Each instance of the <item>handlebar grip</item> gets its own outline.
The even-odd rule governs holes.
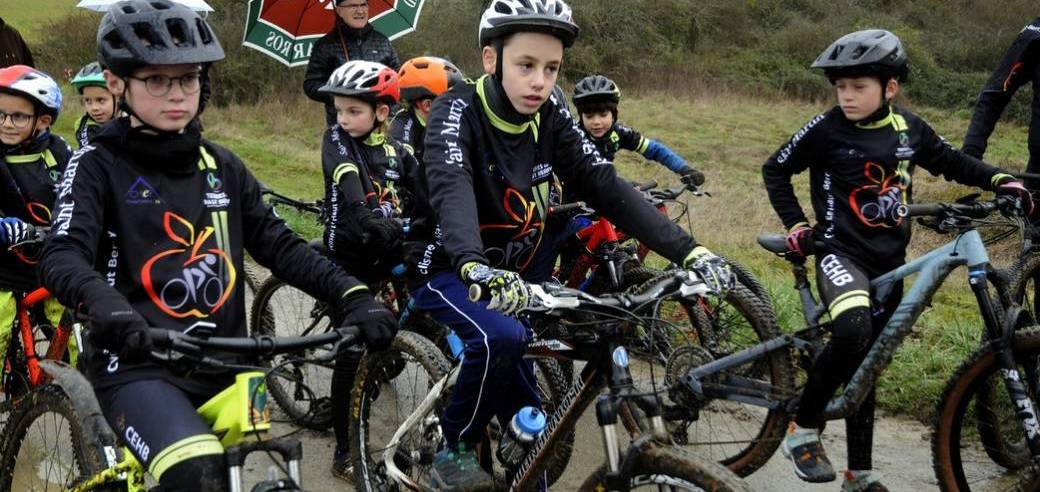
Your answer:
[[[578,210],[582,210],[585,206],[585,202],[574,202],[572,203],[563,204],[550,207],[549,215],[567,213]]]
[[[477,284],[470,284],[468,291],[468,297],[471,302],[477,302],[486,298],[487,293],[481,285]]]
[[[900,216],[907,217],[930,216],[934,216],[942,212],[946,208],[946,204],[936,203],[929,203],[925,204],[912,204],[902,205],[898,212]]]
[[[652,189],[658,187],[658,183],[656,180],[652,180],[645,183],[635,186],[639,191],[644,192]]]

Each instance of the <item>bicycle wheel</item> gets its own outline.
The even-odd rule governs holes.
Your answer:
[[[767,303],[767,307],[771,308],[771,305],[768,305],[769,297],[768,292],[762,283],[757,278],[749,268],[723,255],[717,255],[721,258],[729,265],[736,278],[739,283],[750,290],[754,294]]]
[[[244,292],[244,305],[248,308],[252,308],[256,294],[262,284],[259,267],[249,261],[243,262],[244,276],[244,280],[243,284]],[[246,321],[247,325],[247,331],[251,336],[256,334],[252,329],[253,324],[252,320],[252,316],[248,316]]]
[[[1009,490],[1018,474],[1027,473],[1028,467],[1010,474],[1003,468],[993,463],[986,449],[987,443],[981,439],[978,392],[992,386],[994,397],[987,402],[987,411],[996,417],[996,428],[991,431],[1007,442],[1024,442],[1024,434],[1017,419],[1015,407],[1008,396],[997,358],[987,345],[965,361],[949,380],[940,400],[934,423],[932,439],[933,465],[940,488],[945,491],[996,490]],[[1012,348],[1019,373],[1031,393],[1034,404],[1037,384],[1037,364],[1040,359],[1040,327],[1031,327],[1016,333],[1012,342]]]
[[[432,388],[450,369],[448,362],[433,343],[418,334],[401,330],[388,350],[366,354],[360,364],[352,394],[351,415],[351,436],[355,483],[359,490],[397,490],[397,484],[388,484],[383,452],[398,428],[425,398]],[[403,436],[394,456],[396,465],[418,483],[429,483],[428,472],[442,439],[438,419],[442,407],[438,404]]]
[[[790,415],[782,408],[768,409],[731,400],[692,401],[676,386],[679,379],[691,369],[778,336],[779,332],[773,313],[762,300],[745,287],[739,285],[723,298],[676,299],[659,304],[653,313],[654,322],[647,334],[663,340],[677,328],[682,329],[686,341],[676,344],[665,368],[663,388],[671,388],[664,402],[667,409],[664,416],[675,443],[724,464],[740,476],[746,476],[758,469],[773,455],[783,435]],[[777,350],[727,372],[732,375],[754,380],[767,386],[760,396],[783,400],[794,395],[793,364],[789,350]],[[639,411],[626,403],[621,416],[632,415],[634,419],[622,418],[630,433],[646,432],[649,426]]]
[[[268,376],[268,389],[280,407],[295,424],[311,429],[322,430],[329,428],[332,423],[329,392],[332,375],[332,368],[302,361],[325,352],[325,347],[301,353],[285,354],[264,362],[270,366],[280,366],[281,370]],[[331,321],[326,304],[311,297],[279,279],[271,277],[260,286],[252,307],[253,326],[257,334],[280,337],[313,335],[323,333],[330,329]]]
[[[44,385],[31,392],[15,405],[4,429],[0,448],[0,490],[39,491],[61,491],[84,479],[96,474],[105,468],[104,461],[95,448],[89,445],[82,423],[64,392],[58,386]]]
[[[650,489],[665,491],[728,492],[750,492],[750,487],[726,468],[712,462],[695,457],[682,449],[670,446],[654,446],[639,451],[631,468],[629,480],[631,490]],[[605,466],[601,466],[581,486],[581,491],[595,491],[610,490],[607,484]]]

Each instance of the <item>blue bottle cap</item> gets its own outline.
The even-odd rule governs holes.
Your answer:
[[[525,406],[517,414],[515,420],[520,431],[527,434],[538,434],[546,427],[546,416],[541,409],[531,406]]]

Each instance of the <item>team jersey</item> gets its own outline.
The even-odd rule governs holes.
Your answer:
[[[88,114],[83,114],[77,121],[75,125],[75,135],[79,148],[86,146],[95,135],[99,132],[102,125],[93,120]]]
[[[808,221],[794,193],[790,177],[807,169],[810,173],[810,196],[817,223],[816,236],[836,251],[870,264],[892,266],[902,263],[910,236],[910,221],[899,215],[900,206],[912,202],[912,176],[917,164],[931,173],[971,186],[990,189],[998,169],[954,149],[925,122],[907,110],[893,106],[869,123],[852,123],[837,106],[811,120],[765,162],[762,172],[772,205],[787,229]]]
[[[374,214],[377,209],[383,219],[406,218],[412,204],[409,191],[418,165],[412,155],[403,145],[388,139],[376,131],[363,140],[351,138],[339,125],[332,125],[325,132],[322,150],[322,161],[325,189],[325,202],[327,221],[324,240],[326,246],[336,257],[359,271],[366,271],[365,266],[375,263],[387,251],[373,251],[362,242],[364,215]],[[383,265],[392,269],[395,265]]]
[[[428,197],[429,205],[418,203],[411,233],[417,240],[407,243],[411,273],[420,281],[440,271],[458,271],[466,262],[477,261],[494,267],[523,272],[541,244],[552,244],[543,237],[547,209],[557,175],[574,193],[625,230],[678,264],[695,245],[694,239],[646,203],[641,194],[618,176],[612,162],[602,157],[573,120],[561,91],[557,88],[533,117],[517,114],[494,80],[487,76],[460,84],[435,100],[427,128],[421,196]]]
[[[1040,17],[1023,28],[980,93],[964,142],[963,149],[966,153],[981,158],[984,154],[987,147],[987,142],[998,120],[1014,94],[1023,85],[1033,82],[1032,117],[1028,135],[1029,144],[1033,153],[1040,149],[1040,83]]]
[[[31,145],[7,150],[0,149],[1,160],[0,165],[0,216],[17,218],[37,226],[46,226],[50,223],[57,185],[72,153],[67,143],[60,137],[51,132]],[[20,249],[19,254],[0,247],[0,287],[5,286],[16,290],[25,291],[39,286],[35,271],[37,251],[29,247]]]
[[[190,124],[185,134],[172,137],[151,135],[130,129],[128,117],[106,125],[93,141],[73,156],[61,180],[52,226],[53,237],[47,244],[41,264],[42,281],[66,306],[79,306],[90,289],[111,287],[127,298],[131,306],[151,325],[181,331],[212,329],[215,336],[247,336],[242,272],[245,252],[275,275],[304,290],[310,296],[333,303],[359,282],[319,255],[289,229],[262,200],[258,182],[233,153],[201,138],[197,123]],[[176,371],[150,363],[131,364],[98,351],[89,359],[87,374],[100,386],[147,378],[163,378],[191,391],[210,391],[216,380],[186,370]]]
[[[421,162],[423,158],[424,148],[424,141],[426,130],[426,121],[419,115],[415,109],[409,108],[404,108],[396,113],[390,124],[390,137],[395,141],[399,142],[407,147],[415,157],[417,161]]]
[[[593,142],[603,158],[613,161],[616,155],[619,150],[626,150],[636,152],[642,155],[646,153],[649,147],[651,141],[632,128],[620,123],[615,122],[607,132],[602,137],[596,138],[583,127],[581,127],[587,138]]]

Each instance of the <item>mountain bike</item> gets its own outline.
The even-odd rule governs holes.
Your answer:
[[[530,286],[534,298],[526,312],[537,318],[531,324],[539,338],[528,347],[528,355],[535,358],[546,357],[587,361],[580,375],[567,390],[558,407],[551,411],[544,432],[537,438],[518,465],[494,474],[499,486],[511,490],[532,490],[539,487],[546,471],[558,458],[555,452],[573,431],[579,417],[595,402],[597,418],[603,434],[606,463],[590,475],[581,488],[585,490],[626,490],[648,486],[666,490],[748,490],[746,485],[721,466],[701,460],[669,444],[659,413],[656,394],[635,392],[629,367],[628,353],[623,344],[624,332],[633,323],[643,320],[632,312],[661,298],[675,295],[690,297],[705,295],[708,288],[688,272],[676,272],[643,295],[607,294],[597,297],[575,289],[550,284]],[[428,387],[416,388],[420,402],[395,430],[388,441],[379,443],[359,441],[360,448],[354,451],[369,462],[366,473],[358,474],[356,480],[361,490],[429,490],[429,470],[443,438],[438,418],[448,401],[459,370],[458,365]],[[619,404],[631,401],[649,415],[655,432],[635,440],[624,450],[617,443],[617,421]],[[379,389],[367,386],[360,377],[355,392],[355,405],[365,406],[366,392]],[[363,429],[372,415],[362,411],[359,420]],[[471,290],[470,299],[479,299],[482,292]],[[578,312],[596,319],[573,318]]]
[[[123,440],[114,433],[102,413],[92,387],[83,375],[62,362],[47,360],[39,364],[54,382],[36,388],[14,406],[0,442],[0,490],[64,490],[77,491],[108,490],[145,491],[145,470],[127,449]],[[263,435],[270,427],[265,385],[266,372],[279,370],[227,362],[218,358],[217,354],[234,354],[259,359],[306,350],[319,346],[330,346],[329,355],[359,342],[356,327],[346,327],[307,337],[283,337],[229,338],[207,337],[197,328],[192,335],[152,327],[150,334],[157,350],[151,355],[155,360],[237,371],[236,382],[198,408],[200,415],[211,425],[225,449],[230,490],[236,492],[243,490],[241,477],[246,456],[256,452],[280,455],[283,478],[272,477],[272,469],[268,479],[256,485],[252,490],[301,491],[300,462],[302,458],[302,444],[297,440],[286,437],[265,439]]]
[[[976,462],[964,458],[970,449],[982,454],[970,409],[979,385],[998,378],[999,395],[1009,395],[1004,407],[1018,409],[1019,414],[1010,413],[1018,422],[1020,435],[1036,437],[1026,439],[1031,449],[1040,449],[1040,436],[1031,433],[1035,428],[1032,406],[1016,365],[1025,364],[1029,376],[1031,340],[1040,338],[1034,330],[1016,331],[1022,320],[1013,307],[1001,318],[991,301],[989,281],[993,275],[988,256],[974,223],[999,209],[1014,214],[1016,205],[1012,200],[1002,199],[967,203],[910,205],[902,208],[901,217],[933,217],[939,230],[956,233],[954,240],[871,281],[872,300],[879,304],[887,298],[895,284],[910,275],[919,274],[840,396],[830,402],[825,413],[828,419],[842,418],[855,410],[872,388],[938,288],[955,268],[967,265],[969,284],[985,321],[988,341],[966,362],[950,382],[940,402],[933,439],[933,453],[936,475],[943,490],[968,490],[988,478],[969,468]],[[808,327],[720,357],[700,348],[674,354],[669,373],[674,375],[663,414],[672,418],[683,413],[694,426],[715,401],[724,401],[741,406],[745,412],[792,415],[801,389],[795,389],[789,377],[780,381],[759,376],[744,369],[770,357],[782,361],[789,375],[793,369],[792,353],[798,353],[804,369],[822,348],[831,325],[822,317],[826,309],[815,301],[802,259],[788,253],[783,235],[762,235],[758,242],[766,249],[790,261]],[[695,444],[700,447],[718,447],[734,472],[747,473],[738,464],[764,462],[776,450],[786,418],[764,421],[777,427],[763,434],[777,437],[734,448],[726,435],[714,435]]]

